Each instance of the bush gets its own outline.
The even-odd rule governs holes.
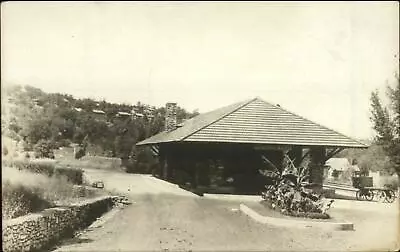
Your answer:
[[[23,151],[32,151],[33,149],[32,145],[29,143],[25,141],[22,142],[23,147]]]
[[[9,155],[8,154],[8,150],[6,146],[3,146],[2,150],[2,154],[5,156]]]
[[[53,160],[24,160],[18,159],[16,160],[5,160],[3,161],[3,165],[10,167],[14,167],[18,169],[19,170],[24,170],[29,171],[33,173],[38,173],[46,175],[50,177],[54,174],[55,165],[55,161]]]
[[[54,155],[53,148],[52,150],[53,145],[50,141],[46,140],[40,140],[34,147],[34,151],[36,159],[37,158],[49,158],[54,159]]]
[[[34,160],[23,160],[17,159],[19,160],[3,160],[2,164],[8,167],[12,167],[16,168],[21,171],[28,171],[34,173],[42,174],[52,178],[52,176],[59,177],[66,177],[68,181],[74,184],[78,184],[78,185],[82,184],[83,178],[83,169],[74,168],[59,166],[56,167],[56,162],[50,159]]]
[[[265,186],[266,191],[262,193],[262,197],[270,208],[280,211],[283,214],[297,217],[322,218],[329,218],[326,212],[334,201],[325,202],[321,194],[314,193],[310,190],[305,188],[306,181],[309,177],[308,172],[308,164],[300,166],[299,168],[295,167],[293,161],[286,155],[285,155],[283,172],[275,171],[266,171],[262,174],[269,177],[272,182],[272,184]]]
[[[68,181],[67,177],[63,176],[54,176],[48,180],[47,184],[43,185],[44,191],[42,197],[47,200],[52,202],[59,201],[71,198],[75,197],[74,196],[73,185]]]
[[[103,191],[95,190],[89,190],[82,186],[76,186],[69,182],[67,176],[55,176],[49,177],[42,174],[35,174],[28,171],[20,171],[14,168],[6,167],[2,167],[2,205],[3,219],[15,218],[32,212],[40,211],[46,208],[54,206],[56,204],[68,204],[75,201],[79,198],[84,197],[91,197],[99,195]]]
[[[79,147],[75,154],[75,159],[79,159],[85,156],[86,152],[85,154],[85,149],[81,147]]]
[[[134,149],[131,154],[133,154],[128,158],[121,158],[122,160],[122,166],[126,167],[126,172],[131,173],[150,174],[154,173],[154,170],[157,169],[158,163],[157,159],[154,158],[149,148],[143,148],[141,149]]]
[[[65,167],[58,167],[55,169],[54,176],[59,177],[66,177],[66,178],[69,182],[74,184],[81,185],[83,181],[83,170],[75,168]]]
[[[336,179],[340,178],[339,177],[339,171],[335,170],[333,170],[332,173],[332,177],[334,177]]]
[[[157,169],[157,165],[155,164],[151,164],[139,162],[131,161],[129,162],[125,162],[125,164],[124,165],[127,173],[147,174],[154,174],[154,170]]]
[[[35,188],[30,188],[20,184],[14,184],[9,181],[2,182],[2,215],[3,219],[15,218],[29,213],[38,211],[42,210],[51,206],[49,202],[41,198],[40,195],[39,189]]]
[[[399,181],[397,176],[383,176],[381,179],[381,184],[385,187],[389,188],[393,190],[397,190],[399,186]]]

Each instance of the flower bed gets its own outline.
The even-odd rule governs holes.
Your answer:
[[[305,212],[299,212],[285,211],[281,211],[284,210],[278,207],[272,207],[273,203],[272,203],[267,200],[264,200],[260,203],[264,206],[275,211],[287,216],[294,217],[304,218],[317,219],[330,219],[330,218],[329,214],[325,213]]]
[[[310,189],[316,185],[306,182],[309,180],[309,174],[308,162],[299,167],[295,166],[293,161],[285,154],[284,161],[284,168],[282,172],[278,169],[270,170],[260,171],[264,176],[268,177],[271,183],[265,186],[265,190],[262,194],[262,198],[264,199],[265,205],[285,215],[296,217],[300,217],[322,219],[327,219],[331,217],[326,212],[330,207],[334,200],[326,200],[322,195],[317,193],[312,189]]]

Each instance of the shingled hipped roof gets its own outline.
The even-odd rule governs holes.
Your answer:
[[[368,146],[358,141],[292,113],[278,106],[273,105],[258,98],[254,98],[246,101],[230,105],[207,113],[201,114],[193,118],[186,121],[183,126],[169,132],[162,132],[140,142],[136,145],[151,145],[170,142],[209,142],[232,143],[272,144],[281,145],[321,146],[334,147],[357,148],[366,148]]]

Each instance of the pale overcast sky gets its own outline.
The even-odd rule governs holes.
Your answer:
[[[203,112],[236,102],[257,96],[350,136],[361,138],[371,137],[373,132],[369,120],[369,98],[371,91],[377,88],[383,91],[387,81],[392,81],[398,65],[399,23],[399,6],[397,2],[278,3],[267,2],[48,2],[7,2],[2,4],[2,47],[2,84],[29,84],[40,88],[47,92],[63,92],[79,97],[102,98],[114,102],[135,103],[139,100],[159,107],[169,101],[176,101],[181,106],[189,110],[198,109]]]

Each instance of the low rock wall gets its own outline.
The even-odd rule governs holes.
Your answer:
[[[98,198],[92,199],[68,206],[51,208],[38,213],[29,214],[15,219],[7,220],[3,221],[2,231],[3,251],[39,251],[50,247],[60,239],[66,237],[71,237],[75,230],[89,226],[95,220],[104,213],[111,209],[114,205],[120,201],[119,197],[111,196],[105,196]]]

